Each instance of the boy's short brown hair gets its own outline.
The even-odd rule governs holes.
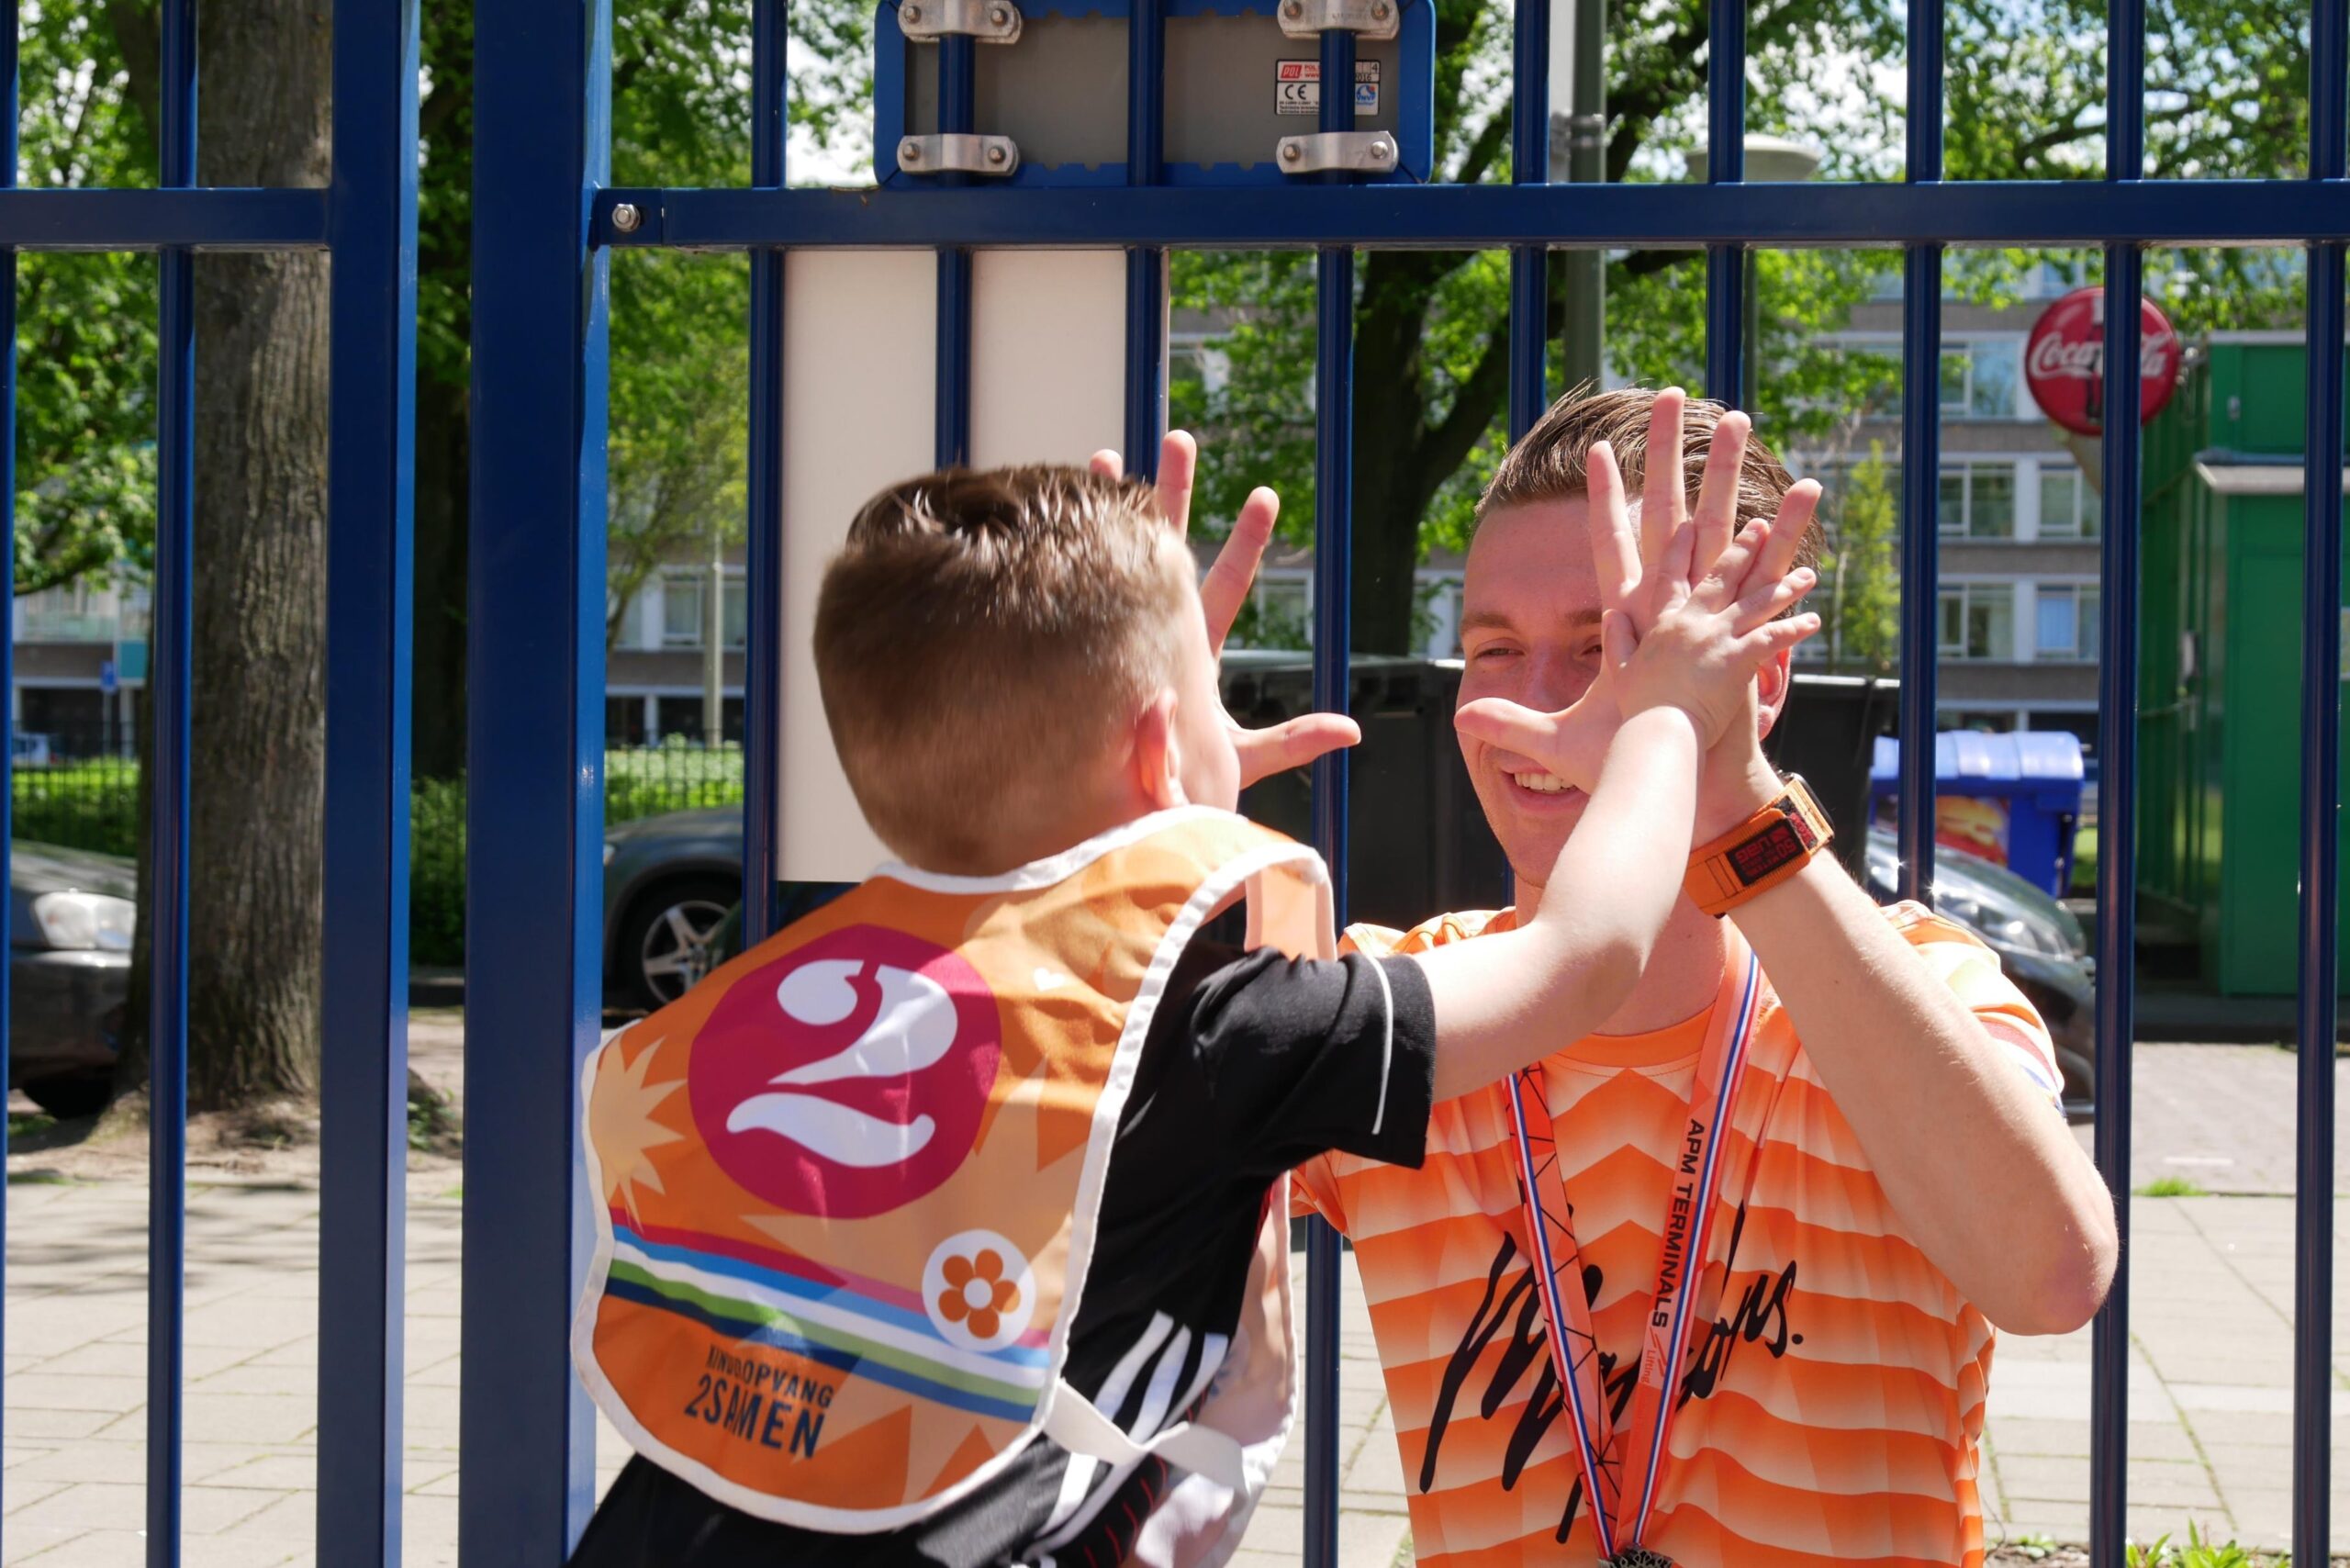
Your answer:
[[[892,486],[864,506],[821,584],[813,650],[826,716],[850,787],[873,829],[896,852],[921,866],[962,868],[1009,828],[1039,822],[1074,776],[1095,766],[1121,726],[1176,676],[1189,562],[1146,485],[1066,466],[1030,465],[985,471],[945,470]]]
[[[1603,440],[1612,446],[1631,500],[1638,500],[1645,472],[1648,426],[1657,392],[1651,388],[1628,387],[1600,393],[1572,392],[1554,403],[1530,431],[1512,446],[1479,499],[1476,517],[1480,522],[1495,510],[1585,496],[1590,449]],[[1795,480],[1759,435],[1749,434],[1740,477],[1737,511],[1740,521],[1773,518]],[[1728,408],[1714,400],[1691,398],[1684,409],[1684,490],[1695,501],[1715,432]],[[1798,566],[1817,565],[1820,527],[1813,521],[1797,556]]]

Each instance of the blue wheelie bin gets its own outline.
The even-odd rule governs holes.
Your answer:
[[[2071,881],[2075,830],[2081,812],[2085,763],[2079,739],[2067,732],[1994,734],[1950,732],[1936,735],[1937,844],[2002,865],[2056,897],[2064,896]],[[1889,822],[1897,788],[1899,741],[1881,736],[1875,740],[1871,782],[1872,811],[1877,820]]]

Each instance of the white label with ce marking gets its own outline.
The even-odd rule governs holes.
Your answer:
[[[1319,61],[1315,60],[1281,60],[1277,62],[1276,109],[1280,115],[1318,115],[1320,105]],[[1379,110],[1381,62],[1377,61],[1356,62],[1355,111],[1358,116],[1375,115]]]

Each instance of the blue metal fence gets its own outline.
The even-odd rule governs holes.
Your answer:
[[[1849,244],[1905,249],[1904,725],[1912,735],[1933,725],[1939,307],[1942,249],[1952,244],[2101,245],[2107,248],[2098,1157],[2127,1226],[2142,250],[2151,244],[2260,241],[2310,248],[2300,1027],[2305,1041],[2332,1038],[2333,1025],[2344,241],[2350,241],[2345,0],[2318,0],[2313,22],[2308,179],[2196,182],[2143,180],[2143,0],[2116,0],[2109,12],[2108,177],[2102,183],[1942,183],[1942,3],[1911,0],[1908,178],[1897,185],[1806,186],[1800,194],[1742,183],[1744,8],[1714,0],[1707,186],[1554,186],[1546,182],[1548,17],[1520,7],[1514,57],[1519,73],[1510,186],[1173,190],[1160,185],[1162,6],[1136,0],[1126,186],[1068,191],[933,189],[878,195],[784,189],[784,6],[759,0],[753,40],[753,185],[744,191],[610,189],[609,5],[481,6],[477,22],[468,1081],[460,1548],[467,1564],[554,1564],[583,1525],[592,1497],[590,1410],[571,1375],[565,1323],[589,1233],[579,1189],[577,1070],[597,1029],[608,253],[616,245],[742,248],[752,251],[747,907],[754,939],[771,924],[775,863],[784,252],[797,247],[934,247],[942,266],[937,448],[943,461],[968,446],[969,248],[1062,245],[1130,249],[1126,443],[1140,470],[1164,416],[1162,298],[1169,247],[1311,247],[1319,265],[1316,701],[1337,707],[1347,689],[1353,261],[1360,247],[1508,248],[1512,251],[1512,431],[1531,423],[1544,399],[1548,250],[1558,245],[1703,245],[1708,252],[1707,387],[1741,385],[1746,252],[1751,247]],[[162,187],[151,192],[10,189],[14,158],[0,168],[0,274],[21,250],[159,250],[162,271],[154,689],[156,977],[150,1368],[149,1562],[178,1562],[195,249],[327,248],[334,255],[319,1553],[330,1564],[393,1563],[399,1558],[411,405],[414,364],[418,16],[412,0],[337,0],[334,184],[324,191],[196,187],[193,0],[163,0]],[[2301,1054],[2294,1552],[2322,1562],[2328,1537],[2333,1103],[2331,1053]],[[1336,1562],[1337,1248],[1323,1230],[1309,1249],[1308,1560]],[[2098,1323],[2094,1392],[2093,1556],[2101,1568],[2123,1562],[2126,1273]],[[1906,892],[1930,884],[1931,783],[1924,746],[1905,748],[1899,822]],[[1333,761],[1315,769],[1315,838],[1342,877],[1346,775]],[[1350,126],[1353,37],[1326,34],[1323,129]],[[969,129],[969,45],[943,49],[940,129]],[[0,405],[13,405],[14,364],[0,364]]]
[[[339,1373],[319,1405],[319,1558],[335,1563],[394,1562],[399,1554],[401,1322],[406,1042],[411,416],[415,316],[418,18],[413,0],[341,0],[334,6],[334,178],[327,189],[204,189],[197,186],[194,0],[163,0],[160,15],[160,189],[16,190],[17,6],[6,7],[5,155],[0,162],[0,328],[10,349],[0,367],[0,463],[13,463],[16,255],[26,250],[158,251],[160,274],[157,532],[151,676],[154,750],[147,1523],[147,1562],[164,1566],[180,1561],[188,900],[189,704],[195,353],[191,286],[196,250],[328,249],[333,255],[325,920],[320,1355]],[[14,479],[0,484],[0,505],[13,501]]]

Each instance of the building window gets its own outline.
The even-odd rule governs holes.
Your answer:
[[[1942,588],[1939,600],[1940,622],[1938,651],[1942,658],[1956,661],[2010,661],[2013,657],[2014,587],[2011,583],[1954,584]]]
[[[1945,417],[1983,420],[2010,420],[2016,418],[2020,375],[2020,344],[2005,339],[1962,342],[1944,346],[1941,362],[1941,409]]]
[[[698,648],[702,644],[703,617],[702,583],[698,576],[681,576],[666,578],[663,583],[663,623],[662,646],[668,648]]]
[[[1311,646],[1312,606],[1309,578],[1300,577],[1259,577],[1236,618],[1227,643],[1240,648],[1303,650]]]
[[[740,578],[731,578],[725,582],[722,611],[722,646],[729,651],[742,650],[747,646],[747,583]]]
[[[2014,536],[2016,487],[2014,465],[2009,463],[1988,464],[1962,463],[1944,465],[1940,476],[1939,528],[1943,536],[1974,539],[2010,539]]]
[[[2014,732],[2020,727],[2020,714],[2011,711],[1982,711],[1943,708],[1937,712],[1937,729],[1941,731],[1988,734],[2003,734]]]
[[[2043,660],[2077,662],[2094,659],[2098,644],[2098,588],[2094,585],[2042,584],[2038,591],[2035,635],[2035,655]]]
[[[2076,465],[2043,462],[2040,470],[2041,519],[2039,534],[2043,539],[2094,539],[2098,536],[2101,513],[2098,498],[2089,488],[2081,471]]]

